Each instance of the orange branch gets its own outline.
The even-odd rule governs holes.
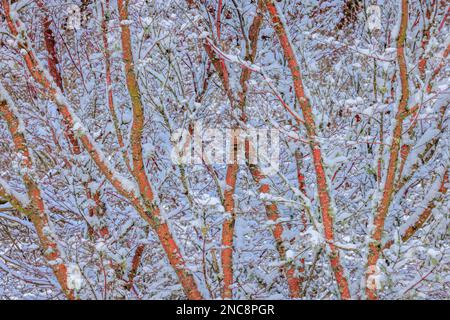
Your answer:
[[[121,147],[122,156],[129,172],[132,171],[130,163],[126,152],[123,138],[119,123],[116,112],[114,102],[112,85],[111,68],[111,63],[110,59],[111,55],[108,43],[108,24],[110,12],[110,0],[105,0],[106,13],[102,2],[101,7],[103,17],[102,24],[102,39],[104,48],[105,60],[106,83],[108,100],[108,105],[111,115],[116,134],[117,139],[120,149]]]
[[[401,9],[401,17],[400,28],[397,43],[397,56],[401,85],[401,98],[399,104],[397,113],[395,118],[396,122],[393,133],[385,184],[384,185],[382,198],[375,214],[373,223],[374,227],[370,238],[366,277],[366,294],[368,299],[377,299],[377,292],[375,286],[370,285],[370,277],[376,273],[376,266],[381,250],[381,242],[385,221],[391,201],[394,190],[395,179],[402,135],[403,121],[407,115],[407,106],[409,98],[409,90],[407,68],[405,57],[405,42],[408,23],[408,0],[402,0]]]
[[[331,199],[328,188],[328,184],[324,167],[321,148],[317,138],[316,128],[311,105],[304,91],[300,69],[298,62],[284,26],[277,8],[272,0],[264,0],[265,5],[271,17],[274,28],[278,37],[293,78],[295,94],[301,108],[308,137],[310,141],[309,143],[312,153],[318,188],[319,199],[325,236],[330,250],[329,255],[331,265],[336,279],[340,294],[342,299],[350,299],[350,293],[347,280],[342,266],[340,260],[338,248],[334,244],[334,229],[333,225],[334,215],[331,205]]]
[[[205,49],[217,72],[232,105],[233,106],[234,99],[229,84],[228,71],[224,63],[224,57],[219,53],[218,58],[215,51],[217,49],[207,40],[205,43]],[[269,220],[276,222],[272,231],[276,243],[276,247],[281,259],[286,261],[286,250],[282,238],[284,230],[283,226],[278,222],[279,216],[278,208],[276,204],[272,203],[265,205],[266,213]],[[249,29],[250,50],[246,56],[246,61],[253,62],[256,56],[259,33],[262,23],[263,17],[262,12],[264,8],[262,1],[258,1],[257,13]],[[248,122],[244,112],[246,102],[248,86],[247,84],[252,72],[251,68],[243,67],[240,79],[241,89],[239,93],[239,106],[242,112],[242,119],[243,123]],[[290,267],[284,266],[283,269],[287,278],[290,295],[293,298],[298,298],[300,294],[300,279],[295,276],[295,267],[291,265]],[[225,260],[225,267],[223,260],[221,265],[224,270],[224,287],[228,288],[230,283],[232,283],[232,250],[226,246],[225,255],[221,258]],[[267,183],[259,184],[265,177],[258,166],[248,164],[250,171],[254,180],[257,184],[259,193],[270,193],[270,187]],[[232,219],[224,222],[222,238],[222,244],[224,247],[224,241],[230,242],[231,233],[234,233],[234,218],[232,215]],[[230,177],[230,182],[233,182],[235,168],[231,165],[228,165],[226,177]],[[249,141],[245,141],[247,162],[248,162],[249,150],[250,146]],[[226,203],[233,206],[234,213],[234,203],[229,200]],[[226,294],[230,295],[230,290],[226,290]]]
[[[29,217],[35,227],[45,258],[50,265],[62,290],[68,299],[74,299],[74,294],[73,290],[69,289],[67,282],[67,268],[63,260],[63,256],[56,241],[54,240],[55,234],[50,235],[51,227],[39,186],[27,172],[33,170],[33,164],[24,134],[22,130],[23,125],[20,121],[17,115],[17,110],[9,96],[2,96],[7,94],[5,90],[0,84],[0,114],[6,121],[15,146],[16,151],[22,158],[22,165],[28,169],[23,175],[23,180],[27,189],[28,195],[31,201],[31,205]]]
[[[18,38],[20,48],[26,50],[24,57],[27,67],[32,77],[46,89],[51,97],[58,106],[66,124],[73,130],[76,124],[82,130],[79,130],[80,140],[99,169],[118,192],[127,199],[136,209],[143,219],[147,221],[157,234],[165,251],[171,265],[174,269],[188,298],[193,299],[202,299],[201,295],[198,289],[192,274],[186,270],[184,261],[178,246],[172,236],[167,223],[163,222],[161,217],[159,208],[147,197],[151,193],[151,189],[147,188],[142,189],[142,185],[146,186],[146,179],[145,172],[137,172],[139,178],[138,182],[141,195],[146,197],[144,206],[139,195],[137,194],[134,186],[130,186],[130,182],[124,182],[126,179],[117,172],[106,159],[105,155],[96,145],[93,139],[69,106],[66,99],[41,67],[28,43],[28,39],[25,32],[25,29],[21,28],[19,34],[20,21],[13,21],[10,11],[8,0],[2,0],[6,21],[12,35]],[[140,157],[142,161],[142,155],[139,155],[139,146],[135,146],[134,151],[138,157],[135,161],[139,164]],[[137,97],[133,91],[133,100]],[[135,125],[139,126],[140,118]]]
[[[186,268],[184,261],[178,246],[167,224],[161,219],[160,209],[154,200],[153,190],[146,173],[142,150],[142,135],[144,124],[144,111],[141,99],[141,95],[136,75],[134,69],[134,65],[132,52],[130,27],[125,23],[121,23],[121,36],[123,59],[125,66],[126,82],[131,102],[133,113],[133,120],[131,130],[131,148],[133,168],[132,173],[137,182],[140,193],[144,200],[155,230],[165,250],[170,262],[176,273],[180,281],[185,293],[189,299],[202,299],[202,295],[198,289],[193,276]],[[128,21],[128,0],[118,0],[118,8],[121,21]]]
[[[404,230],[400,236],[402,241],[405,242],[409,240],[416,232],[418,230],[422,227],[431,215],[433,210],[436,206],[434,199],[431,199],[428,205],[417,218],[417,219]],[[449,189],[445,186],[448,182],[448,173],[447,170],[444,174],[440,187],[439,192],[440,196],[445,195]],[[392,240],[387,241],[383,247],[382,251],[390,248],[394,244],[394,240],[390,239]]]
[[[47,61],[50,74],[62,92],[64,91],[63,86],[61,74],[58,68],[59,61],[57,57],[56,42],[53,33],[51,29],[51,22],[48,16],[48,11],[45,5],[41,0],[37,2],[38,7],[42,9],[44,13],[42,20],[42,24],[44,33],[44,41],[48,56]],[[70,128],[66,122],[64,132],[72,147],[72,152],[75,154],[80,154],[81,152],[80,146],[73,132]],[[59,108],[57,112],[60,112]]]

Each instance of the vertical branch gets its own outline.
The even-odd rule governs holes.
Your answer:
[[[142,188],[142,183],[139,187],[140,194],[144,197],[145,205],[142,203],[141,198],[133,184],[114,169],[98,146],[95,144],[94,140],[70,106],[66,98],[41,66],[29,44],[28,38],[20,20],[13,20],[8,0],[2,0],[7,25],[11,33],[18,41],[19,48],[25,50],[26,54],[23,57],[28,70],[35,81],[43,86],[58,106],[66,124],[73,130],[76,124],[81,141],[100,171],[120,194],[130,201],[144,220],[155,230],[164,249],[171,265],[174,269],[188,298],[193,299],[201,299],[202,297],[198,289],[192,274],[185,268],[185,264],[180,251],[166,223],[162,221],[159,209],[148,196],[150,189],[146,188]],[[146,178],[145,171],[141,173],[139,183],[144,178],[144,187]]]
[[[257,46],[260,32],[263,20],[263,14],[264,8],[263,1],[259,0],[257,7],[256,14],[249,30],[249,35],[250,47],[246,55],[246,60],[253,64],[257,53]],[[279,217],[279,211],[275,202],[269,204],[265,204],[265,209],[268,219],[275,222],[272,232],[276,243],[277,250],[281,259],[286,261],[286,250],[282,239],[282,235],[284,231],[282,224],[278,222]],[[247,100],[248,82],[252,73],[251,68],[243,68],[240,79],[241,89],[239,93],[239,106],[242,112],[242,120],[245,124],[248,120],[245,114],[245,108]],[[254,181],[259,185],[258,191],[262,194],[265,193],[270,193],[270,186],[266,183],[260,184],[265,178],[259,166],[249,163],[249,155],[250,145],[248,140],[245,146],[246,152],[247,164]],[[292,298],[299,298],[301,290],[301,281],[295,274],[295,265],[283,266],[283,268],[287,279],[290,296]]]
[[[43,15],[42,21],[42,25],[44,32],[44,41],[48,56],[47,61],[50,74],[61,92],[64,92],[61,73],[58,68],[58,62],[55,37],[51,29],[51,21],[49,18],[49,12],[43,1],[39,0],[37,3],[38,7],[42,10]],[[105,205],[100,198],[100,189],[93,193],[86,186],[85,190],[88,199],[92,199],[96,203],[96,208],[90,207],[89,210],[89,216],[98,216],[101,218],[104,214]],[[81,154],[81,148],[70,127],[66,124],[64,132],[70,143],[72,152],[75,154]],[[107,226],[103,226],[99,232],[102,236],[109,236],[109,231]],[[61,114],[59,107],[58,110]]]
[[[277,250],[282,260],[286,262],[286,250],[282,238],[284,230],[283,226],[278,222],[279,216],[278,208],[275,201],[265,205],[265,209],[268,219],[276,223],[271,231],[275,239]],[[205,49],[217,72],[232,105],[234,107],[234,98],[229,85],[228,71],[226,67],[222,56],[216,54],[215,49],[207,40],[205,43]],[[249,34],[250,46],[247,45],[246,60],[253,63],[256,56],[259,33],[262,23],[263,17],[262,13],[264,9],[262,0],[258,1],[258,3],[256,15],[250,27]],[[258,186],[258,193],[263,194],[270,193],[270,187],[268,183],[260,183],[266,179],[258,165],[253,164],[249,164],[248,160],[250,147],[250,143],[247,139],[245,142],[245,149],[246,161],[253,179]],[[253,71],[249,68],[243,68],[240,79],[241,90],[238,95],[238,105],[242,112],[241,121],[245,124],[248,120],[245,114],[245,109],[248,87],[248,81]],[[295,274],[295,266],[292,265],[288,266],[284,265],[282,269],[286,276],[288,283],[289,290],[291,298],[298,298],[300,295],[300,280]],[[233,166],[227,168],[227,177],[233,177]],[[226,221],[225,229],[228,228],[227,237],[231,231],[230,224]],[[226,268],[230,273],[230,267],[228,261]]]
[[[369,247],[366,275],[366,294],[368,299],[377,299],[377,292],[375,287],[371,283],[371,278],[376,272],[376,265],[380,254],[382,234],[384,230],[385,219],[390,205],[394,189],[395,178],[397,170],[397,165],[402,137],[403,121],[407,114],[407,108],[409,97],[408,75],[405,54],[405,42],[408,23],[408,0],[402,0],[401,5],[401,16],[399,34],[397,40],[397,56],[401,86],[401,95],[395,120],[396,120],[392,138],[392,143],[390,147],[389,159],[385,181],[383,189],[383,195],[374,217],[373,226]]]
[[[239,130],[232,130],[231,140],[232,141],[230,153],[234,155],[233,160],[232,158],[233,163],[227,165],[226,178],[226,188],[224,192],[224,207],[227,217],[222,225],[222,242],[221,259],[223,274],[223,278],[222,299],[232,299],[233,296],[231,286],[234,280],[233,271],[233,250],[234,230],[236,217],[234,197],[236,185],[237,175],[239,167],[236,157],[237,151],[237,143],[238,137],[235,136],[239,134]]]
[[[121,150],[122,156],[129,172],[132,171],[130,163],[125,148],[123,137],[120,127],[115,108],[113,93],[111,71],[111,54],[108,43],[108,24],[110,17],[110,1],[106,0],[105,3],[105,8],[102,2],[101,7],[103,19],[102,22],[102,39],[104,48],[105,62],[106,84],[108,101],[108,105],[111,116],[115,130],[118,144]]]
[[[49,71],[59,88],[63,91],[62,77],[58,69],[58,65],[59,63],[57,55],[55,38],[52,30],[51,29],[51,21],[48,15],[49,13],[44,3],[39,0],[37,3],[38,7],[43,11],[43,16],[41,20],[44,33],[44,41],[45,47],[47,51],[47,62],[49,67]]]
[[[295,94],[301,108],[312,154],[317,181],[319,198],[325,236],[328,244],[330,262],[336,279],[340,294],[342,299],[350,299],[350,294],[348,284],[344,271],[340,261],[339,252],[338,248],[334,244],[334,214],[331,205],[331,198],[323,161],[322,151],[317,137],[316,128],[311,105],[304,91],[300,69],[295,53],[277,8],[272,0],[264,0],[267,9],[271,17],[274,28],[278,37],[293,78]]]
[[[45,258],[51,267],[62,290],[68,299],[74,299],[74,292],[68,287],[67,280],[67,268],[63,260],[63,256],[58,246],[56,236],[52,230],[42,197],[40,188],[29,173],[34,169],[32,159],[27,144],[23,130],[23,124],[17,114],[17,109],[1,84],[0,87],[0,114],[6,121],[15,146],[16,152],[22,157],[22,165],[28,170],[24,170],[23,179],[25,185],[30,199],[32,207],[29,214],[29,218],[35,227]]]
[[[234,280],[233,271],[233,247],[235,219],[236,219],[234,196],[235,192],[237,176],[239,168],[236,158],[232,158],[232,163],[227,165],[226,174],[226,189],[224,192],[224,205],[225,211],[228,215],[222,225],[222,240],[221,260],[223,276],[222,299],[232,299],[233,295],[231,286]],[[208,41],[204,41],[204,47],[206,52],[215,69],[218,74],[231,105],[231,108],[234,109],[234,98],[229,81],[229,74],[223,58],[216,55],[212,47]],[[218,38],[220,42],[220,18],[222,7],[222,1],[219,1],[216,25]],[[229,146],[233,149],[229,151],[235,156],[237,152],[237,137],[234,136],[236,133],[234,129],[231,138],[232,142]]]
[[[51,21],[48,15],[49,13],[45,5],[41,0],[37,2],[39,8],[42,9],[44,15],[42,19],[42,24],[44,35],[44,41],[47,52],[47,61],[50,74],[61,91],[62,92],[64,91],[63,87],[62,78],[61,74],[58,68],[59,61],[57,56],[56,43],[54,35],[51,29]],[[68,123],[65,123],[64,131],[65,135],[68,139],[72,148],[72,152],[75,154],[80,154],[81,152],[80,146],[75,136]],[[61,115],[61,113],[58,107],[58,111]]]
[[[123,59],[125,65],[126,81],[127,87],[131,102],[133,113],[133,120],[131,130],[132,166],[132,173],[137,182],[140,193],[144,200],[145,205],[156,232],[168,257],[169,261],[176,272],[186,294],[189,299],[202,299],[202,296],[198,289],[193,276],[185,267],[185,263],[178,246],[169,229],[167,223],[163,221],[160,213],[160,209],[154,200],[154,196],[152,188],[146,173],[142,150],[142,133],[144,125],[144,111],[137,79],[134,69],[130,27],[125,23],[121,23],[121,36]],[[128,0],[118,0],[118,8],[121,21],[128,20]]]
[[[275,240],[275,246],[282,261],[286,261],[286,250],[282,236],[285,229],[279,221],[280,216],[278,207],[275,202],[268,202],[270,203],[264,204],[267,218],[275,224],[272,229],[272,233]],[[287,279],[290,296],[292,298],[299,298],[301,290],[300,286],[302,281],[295,274],[295,265],[291,265],[284,265],[283,270]],[[270,194],[271,189],[269,184],[263,182],[266,177],[257,165],[249,164],[249,169],[254,181],[258,186],[259,195]]]
[[[125,23],[121,23],[121,38],[123,58],[125,69],[126,83],[132,106],[133,118],[131,130],[131,138],[132,165],[133,163],[132,173],[136,180],[142,196],[152,202],[154,197],[153,192],[146,174],[145,165],[143,160],[142,145],[142,133],[144,125],[144,112],[139,87],[134,69],[133,53],[132,52],[130,27]],[[128,18],[128,0],[118,0],[118,5],[120,20],[125,22]]]

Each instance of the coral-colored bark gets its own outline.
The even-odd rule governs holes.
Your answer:
[[[140,90],[135,72],[132,52],[130,27],[126,24],[121,24],[121,36],[123,59],[125,65],[126,81],[127,87],[131,101],[133,113],[133,120],[131,130],[132,173],[138,185],[140,193],[145,203],[148,214],[154,222],[151,224],[154,228],[159,238],[172,266],[175,270],[186,295],[190,299],[201,299],[202,297],[192,274],[186,269],[184,261],[178,246],[169,229],[167,223],[163,222],[160,214],[160,210],[154,200],[154,194],[149,180],[147,176],[143,158],[142,145],[142,133],[144,125],[144,109],[142,104]],[[118,0],[119,15],[121,20],[128,20],[128,1]]]
[[[141,198],[127,188],[105,160],[100,150],[94,145],[91,137],[85,131],[80,131],[80,140],[101,172],[116,189],[121,195],[128,199],[138,212],[150,225],[155,231],[158,237],[171,265],[174,269],[186,294],[189,299],[201,299],[202,297],[198,289],[193,276],[185,267],[185,264],[178,246],[172,236],[167,223],[162,221],[159,208],[153,203],[152,192],[144,171],[138,172],[137,168],[143,168],[142,153],[142,147],[135,142],[140,141],[139,133],[143,118],[142,106],[137,105],[137,99],[139,99],[139,94],[136,87],[131,89],[130,95],[136,112],[132,137],[135,141],[133,148],[133,158],[136,165],[133,169],[137,175],[137,180],[141,195],[145,200],[143,205]],[[41,69],[33,52],[29,47],[26,34],[20,33],[21,40],[18,45],[28,53],[24,55],[25,63],[32,77],[47,90],[52,99],[56,102],[65,121],[69,128],[73,128],[75,124],[73,114],[69,107],[61,97],[61,92],[53,82]],[[2,0],[4,10],[7,24],[10,31],[14,36],[19,36],[19,31],[16,25],[20,25],[20,22],[12,20],[9,4],[7,0]],[[131,49],[130,45],[126,44],[124,50]],[[130,35],[129,28],[127,28],[129,32],[125,32],[125,38]],[[137,82],[130,77],[131,83]],[[132,65],[131,59],[129,64]]]
[[[123,137],[120,127],[115,108],[114,100],[113,95],[112,80],[111,71],[111,55],[108,43],[108,32],[109,34],[108,26],[110,11],[110,1],[106,0],[104,8],[102,4],[102,13],[103,17],[102,24],[102,40],[104,48],[105,62],[105,67],[106,81],[108,101],[108,106],[114,126],[118,144],[122,151],[122,155],[125,163],[130,173],[132,171],[130,163],[125,148]]]
[[[340,260],[338,248],[334,244],[334,229],[333,224],[334,214],[331,207],[331,200],[323,162],[322,152],[317,138],[316,127],[311,106],[309,101],[305,94],[299,64],[289,39],[284,25],[281,20],[277,7],[272,0],[265,0],[264,3],[271,17],[272,23],[274,27],[293,78],[294,88],[295,94],[301,108],[312,154],[317,183],[319,199],[325,236],[328,243],[330,253],[329,258],[334,273],[341,297],[344,299],[350,299],[350,293],[347,280],[342,266]]]
[[[67,283],[67,268],[57,243],[49,233],[51,229],[49,222],[49,218],[45,210],[44,202],[41,195],[41,191],[38,185],[26,170],[22,178],[27,189],[28,195],[31,201],[31,205],[29,217],[35,227],[45,258],[50,265],[62,290],[68,299],[74,299],[74,294],[73,290],[69,289]],[[5,98],[0,96],[0,114],[6,121],[15,146],[16,152],[20,154],[23,159],[21,164],[30,170],[33,170],[33,164],[24,134],[17,128],[21,127],[19,120],[14,112],[8,104]]]
[[[58,68],[59,61],[57,55],[56,43],[53,32],[51,29],[51,21],[49,18],[46,6],[42,1],[38,1],[37,4],[44,12],[42,20],[42,25],[44,33],[44,41],[47,52],[47,61],[50,74],[61,91],[63,91],[63,86],[62,77],[60,72]],[[65,135],[69,141],[74,154],[80,154],[81,152],[80,146],[78,141],[75,136],[74,133],[67,123],[65,123],[64,132]]]
[[[237,163],[227,165],[226,180],[226,189],[224,192],[224,206],[225,212],[229,215],[223,223],[222,226],[222,239],[221,243],[222,247],[221,254],[221,259],[223,275],[223,279],[222,298],[227,299],[232,299],[232,290],[231,286],[234,280],[233,273],[233,250],[234,228],[236,217],[234,198],[234,195],[236,186],[237,174],[239,166]]]
[[[407,67],[405,57],[405,43],[408,20],[408,0],[402,0],[401,9],[401,20],[399,33],[397,41],[397,61],[398,61],[401,86],[401,98],[398,106],[398,110],[395,119],[396,121],[393,133],[385,182],[383,189],[383,194],[374,217],[373,224],[374,228],[372,232],[369,247],[366,276],[366,294],[368,299],[377,299],[377,291],[375,287],[369,285],[369,278],[376,273],[376,266],[381,250],[381,242],[384,229],[385,220],[392,198],[393,193],[401,142],[403,126],[403,121],[407,114],[407,106],[409,98],[409,91]]]

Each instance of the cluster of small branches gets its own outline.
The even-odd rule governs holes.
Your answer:
[[[448,173],[450,158],[448,68],[450,7],[446,1],[400,0],[382,2],[363,0],[84,0],[80,1],[0,0],[0,299],[65,299],[376,299],[449,298]],[[178,131],[193,133],[198,123],[213,129],[276,129],[280,134],[279,170],[271,171],[248,160],[253,141],[232,134],[226,144],[232,155],[243,146],[245,160],[213,165],[207,158],[194,165],[172,161]],[[375,11],[377,25],[367,23]]]

